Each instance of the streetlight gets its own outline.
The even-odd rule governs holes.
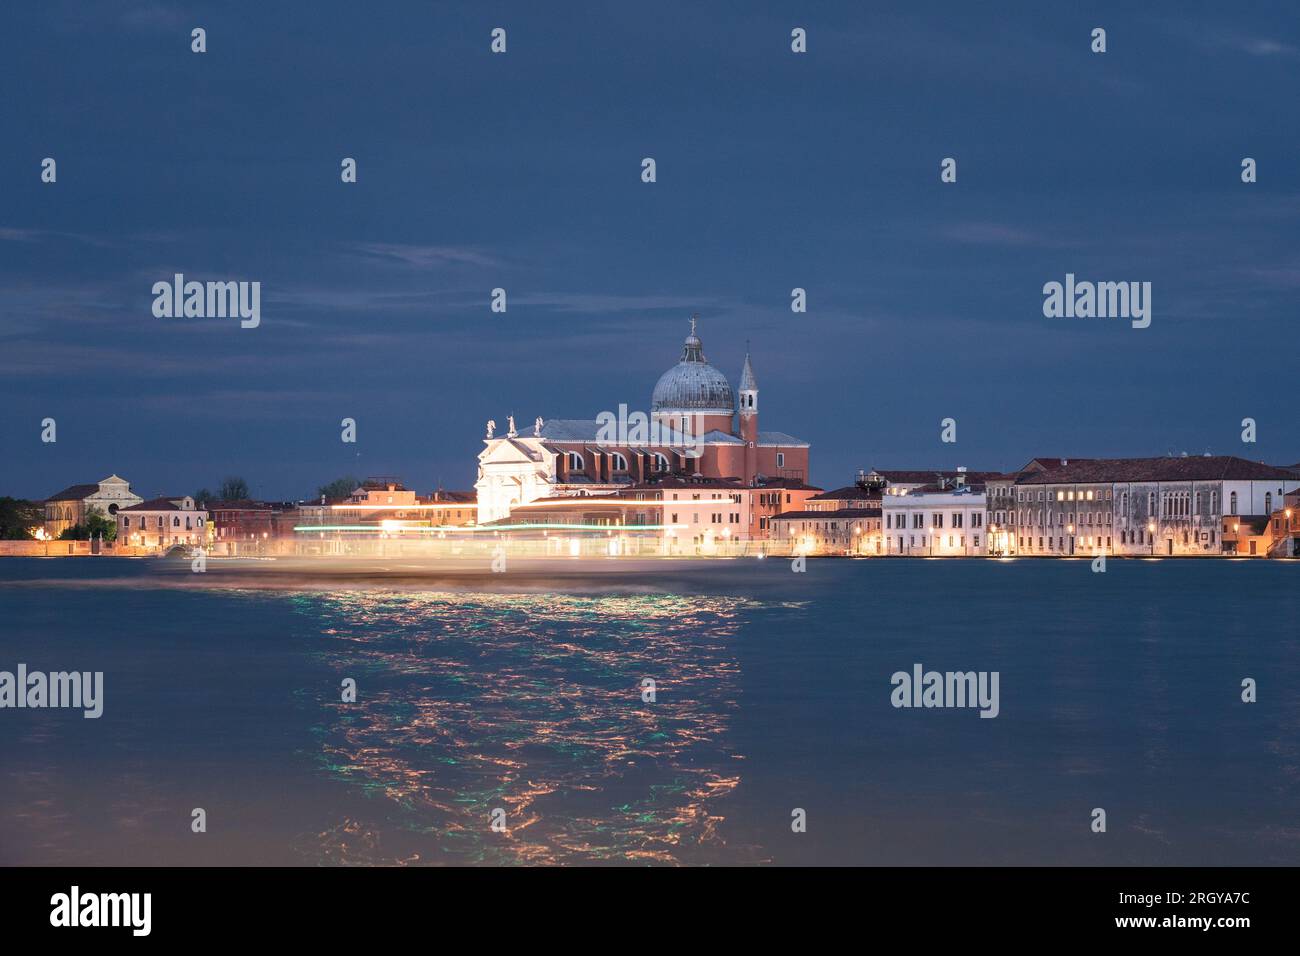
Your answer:
[[[1154,539],[1155,527],[1154,520],[1148,523],[1147,529],[1150,542],[1150,552],[1153,557],[1154,555]]]
[[[928,528],[929,534],[929,556],[933,556],[934,529],[933,525]]]

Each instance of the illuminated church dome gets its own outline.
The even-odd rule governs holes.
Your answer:
[[[732,387],[725,376],[707,362],[702,352],[702,344],[694,329],[696,320],[692,318],[691,334],[686,338],[680,362],[661,376],[653,390],[651,410],[654,414],[684,413],[729,416],[735,413],[735,397]]]

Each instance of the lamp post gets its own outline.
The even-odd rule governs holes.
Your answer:
[[[933,526],[928,527],[929,537],[929,556],[933,557],[934,530],[935,530]]]
[[[1156,527],[1154,521],[1148,522],[1148,534],[1150,541],[1150,552],[1153,557],[1154,555],[1154,535]]]

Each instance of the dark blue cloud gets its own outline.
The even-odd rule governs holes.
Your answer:
[[[0,375],[4,492],[36,496],[116,470],[147,492],[183,492],[239,472],[264,496],[300,496],[340,473],[398,473],[418,487],[470,485],[485,419],[588,416],[623,403],[643,408],[657,375],[677,358],[688,312],[699,311],[706,355],[734,379],[751,339],[765,425],[812,441],[815,481],[838,486],[859,466],[1012,467],[1033,454],[1138,455],[1210,450],[1292,463],[1300,443],[1284,359],[1300,280],[1297,98],[1300,32],[1292,4],[1112,4],[1063,9],[1039,4],[736,4],[119,3],[53,3],[7,11],[0,37],[0,76],[7,91],[0,164]],[[177,271],[198,279],[260,279],[263,325],[242,331],[235,320],[155,320],[149,288]],[[1153,282],[1153,325],[1044,319],[1041,286],[1065,276]],[[788,52],[793,25],[809,29],[809,54]],[[1240,419],[1260,421],[1259,445],[1240,445]],[[338,421],[359,420],[359,446],[340,443]],[[59,420],[58,446],[39,444],[39,421]],[[958,184],[939,184],[939,160],[958,158]],[[509,30],[506,56],[487,52],[493,26]],[[342,157],[358,158],[359,183],[338,182]],[[38,182],[42,157],[59,160],[57,185]],[[959,420],[957,446],[938,442],[943,417]],[[1260,182],[1239,182],[1241,157],[1258,159]],[[191,27],[207,29],[209,53],[189,53]],[[1109,52],[1089,53],[1091,27],[1107,28]],[[808,314],[788,311],[792,287],[808,289]],[[659,182],[639,182],[641,157],[656,157]],[[491,314],[489,291],[506,287],[510,311]]]

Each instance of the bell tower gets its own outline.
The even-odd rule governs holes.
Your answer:
[[[746,356],[738,387],[739,421],[738,435],[745,443],[745,482],[749,485],[753,484],[757,471],[758,409],[758,390],[750,359],[748,344]]]

